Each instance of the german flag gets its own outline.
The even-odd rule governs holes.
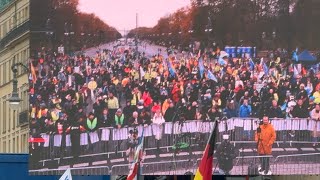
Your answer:
[[[137,179],[137,175],[139,170],[139,164],[138,163],[140,162],[134,162],[136,163],[132,164],[131,169],[128,176],[127,175],[127,180],[133,180]]]
[[[202,157],[200,164],[195,176],[194,180],[211,180],[212,178],[213,159],[214,149],[216,132],[217,132],[218,123],[216,121],[212,132],[211,133],[211,134]]]

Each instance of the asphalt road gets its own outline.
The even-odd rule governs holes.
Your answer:
[[[161,55],[164,55],[162,56],[167,57],[166,50],[166,48],[164,47],[151,44],[144,42],[142,42],[138,47],[138,51],[142,52],[146,52],[145,53],[147,57],[151,57],[154,55],[158,54],[158,49],[161,49]],[[84,51],[86,55],[91,57],[95,55],[97,51],[101,50],[106,49],[112,50],[115,45],[116,45],[115,42],[111,42],[111,43],[104,44],[97,47],[93,47],[88,49]],[[130,46],[117,46],[120,48],[125,47],[123,48],[129,49]],[[135,46],[131,46],[131,48],[135,48]],[[145,49],[144,44],[146,44],[146,48]]]

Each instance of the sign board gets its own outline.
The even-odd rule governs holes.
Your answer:
[[[64,48],[65,47],[61,46],[59,47],[58,48],[58,53],[63,54],[64,54]]]
[[[96,81],[90,81],[88,84],[88,88],[91,90],[95,90],[97,88],[97,84]]]
[[[257,84],[259,83],[257,83],[253,85],[257,86],[256,87],[256,89],[259,93],[262,88],[264,84],[262,83]]]

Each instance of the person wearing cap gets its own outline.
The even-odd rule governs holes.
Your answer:
[[[258,126],[257,130],[255,133],[255,141],[257,142],[258,152],[259,156],[264,156],[273,154],[272,153],[272,146],[274,143],[276,139],[276,133],[273,126],[269,123],[269,117],[266,115],[264,115],[263,118],[263,124]],[[261,163],[261,167],[259,171],[260,174],[266,175],[271,174],[270,169],[269,158],[267,157],[261,157],[260,159]]]

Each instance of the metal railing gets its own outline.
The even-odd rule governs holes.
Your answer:
[[[30,30],[30,24],[31,24],[29,20],[28,20],[24,22],[15,28],[11,30],[11,31],[7,33],[7,35],[3,37],[4,38],[0,40],[0,49],[3,49],[5,46],[16,38],[20,36],[24,33]]]
[[[320,153],[310,153],[306,154],[301,154],[283,155],[276,156],[273,167],[273,173],[275,174],[288,175],[302,174],[315,175],[320,174]]]
[[[109,166],[96,166],[92,167],[82,167],[70,168],[72,174],[79,175],[108,175],[110,172]],[[62,175],[68,167],[61,167],[57,169],[49,169],[33,170],[29,170],[29,175]]]
[[[187,121],[183,123],[164,123],[163,134],[161,141],[157,141],[153,135],[160,129],[151,125],[145,128],[141,126],[138,127],[139,137],[142,132],[142,128],[144,128],[144,148],[147,153],[144,164],[149,165],[144,167],[144,173],[148,174],[157,172],[149,169],[158,165],[160,169],[168,173],[169,171],[176,172],[184,171],[183,165],[173,166],[165,165],[161,162],[172,161],[177,162],[182,161],[193,162],[197,162],[197,159],[201,157],[207,141],[214,124],[213,122],[191,121]],[[128,155],[126,153],[128,146],[127,140],[129,131],[131,127],[121,129],[107,128],[101,128],[95,132],[89,133],[82,133],[80,137],[80,152],[79,163],[87,163],[87,167],[98,165],[105,165],[112,166],[119,169],[111,169],[112,173],[129,171]],[[288,120],[274,119],[270,121],[273,123],[277,133],[277,140],[274,149],[273,155],[280,158],[284,155],[320,151],[311,146],[312,141],[311,130],[313,130],[313,120],[305,119],[292,119]],[[256,146],[254,139],[254,135],[257,119],[244,119],[234,118],[220,123],[219,128],[219,132],[216,137],[216,146],[219,145],[222,139],[222,135],[226,133],[230,135],[231,143],[235,145],[236,149],[240,149],[241,153],[235,160],[236,173],[246,174],[249,163],[253,162],[258,163],[257,155]],[[43,136],[46,140],[39,149],[41,165],[45,165],[52,158],[59,161],[61,167],[70,165],[73,160],[72,143],[69,135],[67,134],[63,142],[63,135],[51,135],[51,141],[49,144],[50,135],[44,133]],[[177,150],[173,148],[179,143],[183,143],[187,144],[187,148]],[[278,121],[286,121],[286,123],[297,123],[298,125],[284,127],[283,123]],[[249,130],[251,133],[251,138],[243,139]],[[119,166],[115,166],[121,164],[127,164],[122,170]],[[296,133],[293,137],[289,133]],[[272,157],[270,162],[275,161]],[[191,164],[186,165],[191,166]]]
[[[320,173],[320,153],[309,153],[307,154],[281,155],[274,157],[270,155],[266,156],[239,156],[234,160],[232,169],[230,172],[231,175],[248,175],[248,167],[251,165],[260,166],[260,158],[270,158],[270,170],[273,175],[299,175],[304,174],[315,175]],[[140,169],[141,175],[174,175],[195,174],[201,160],[201,157],[196,159],[182,160],[177,160],[150,162],[143,162]],[[96,166],[90,167],[82,166],[84,167],[71,168],[72,174],[79,175],[125,175],[129,173],[131,164],[128,163],[124,164],[113,165],[109,170],[109,166]],[[63,174],[68,167],[64,166],[57,169],[52,169],[30,170],[29,173],[31,175],[59,175]],[[213,165],[213,172],[219,171],[218,162],[216,158],[214,158]]]

